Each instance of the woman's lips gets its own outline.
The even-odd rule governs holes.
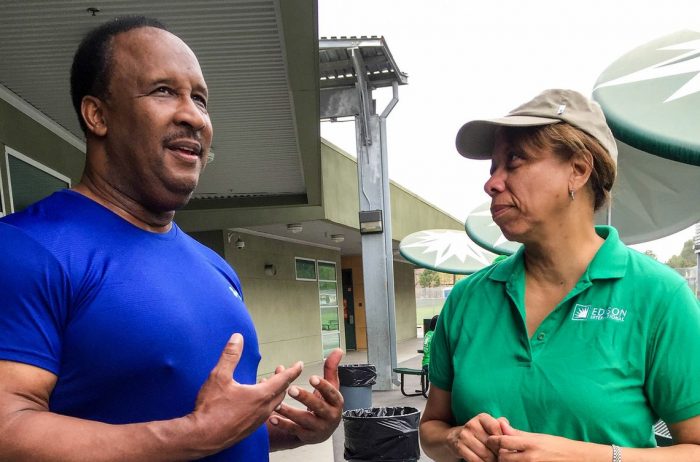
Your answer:
[[[502,215],[512,208],[512,206],[510,205],[492,205],[490,209],[493,220]]]

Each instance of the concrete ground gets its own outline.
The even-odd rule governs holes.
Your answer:
[[[344,440],[342,424],[332,438],[320,444],[304,446],[296,449],[272,453],[270,458],[271,462],[286,462],[293,461],[316,462],[341,462],[345,460],[342,456]],[[408,407],[413,407],[422,412],[425,406],[426,400],[423,396],[407,397],[402,395],[399,388],[390,391],[372,391],[372,407],[391,407],[395,406]],[[400,367],[420,368],[422,356],[416,351],[422,348],[422,337],[402,342],[397,345],[397,362]],[[320,363],[304,367],[304,371],[295,384],[311,391],[308,380],[311,375],[322,375],[322,365]],[[347,353],[340,364],[359,364],[367,362],[366,351],[353,351]],[[420,389],[420,376],[406,376],[407,383],[406,390]],[[420,462],[429,462],[433,460],[421,454]],[[287,396],[286,403],[292,405],[299,404]]]

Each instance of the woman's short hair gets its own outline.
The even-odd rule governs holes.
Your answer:
[[[610,155],[596,139],[586,133],[567,123],[561,123],[532,127],[511,127],[502,129],[502,133],[509,144],[537,150],[549,149],[564,160],[568,160],[578,155],[592,166],[590,177],[587,184],[592,192],[594,200],[594,210],[598,210],[610,200],[610,193],[616,177],[616,164]]]
[[[429,326],[428,331],[434,331],[437,325],[438,315],[434,315],[431,319]]]

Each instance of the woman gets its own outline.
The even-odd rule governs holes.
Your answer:
[[[431,318],[427,332],[424,334],[423,349],[422,369],[427,372],[429,367],[431,346],[432,340],[437,323],[438,315],[436,315]]]
[[[573,91],[549,89],[503,118],[468,122],[457,136],[457,150],[467,158],[491,159],[491,175],[484,188],[491,197],[491,216],[507,238],[525,244],[515,255],[472,276],[454,287],[441,313],[432,345],[430,372],[431,390],[420,427],[423,450],[436,461],[601,461],[700,461],[700,305],[683,279],[668,268],[622,245],[614,228],[594,225],[594,212],[605,205],[615,178],[616,146],[599,105]],[[659,417],[668,423],[676,445],[656,449],[652,426]]]

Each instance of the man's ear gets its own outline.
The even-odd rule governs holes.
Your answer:
[[[572,169],[569,182],[569,189],[576,192],[580,190],[588,181],[592,172],[593,166],[593,162],[592,155],[586,151],[573,156],[570,160]]]
[[[81,114],[89,132],[98,137],[102,137],[106,135],[107,131],[107,126],[105,118],[103,101],[96,97],[89,95],[83,97],[81,104]]]

